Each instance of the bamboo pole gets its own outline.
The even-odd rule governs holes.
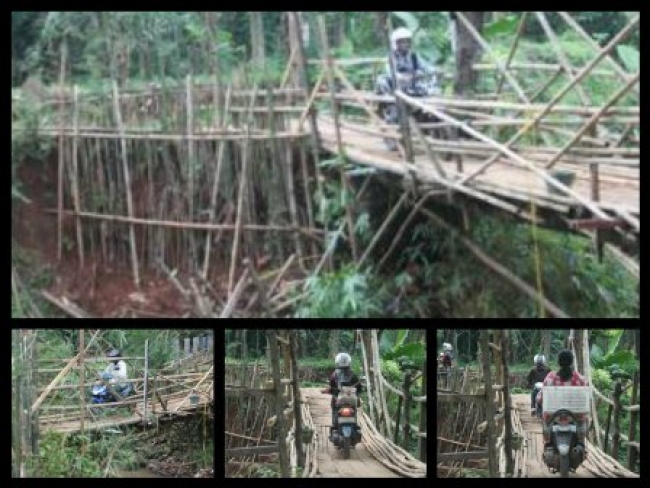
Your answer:
[[[124,174],[127,200],[127,210],[129,218],[133,218],[133,200],[132,195],[130,173],[128,165],[128,158],[126,140],[121,136],[121,142],[122,164]],[[140,278],[134,224],[129,224],[129,231],[131,254],[131,261],[133,273],[134,283],[137,289],[140,290]],[[122,135],[124,130],[119,103],[119,94],[117,81],[113,79],[113,90],[114,114],[118,130]]]
[[[147,426],[147,411],[148,389],[148,376],[149,370],[148,372],[149,363],[148,348],[148,344],[149,340],[147,338],[145,341],[145,358],[144,381],[144,388],[143,401],[144,405],[143,410],[144,410],[143,417],[143,425]]]
[[[480,330],[480,342],[482,354],[482,360],[486,405],[487,427],[487,439],[488,461],[489,476],[493,478],[497,477],[496,429],[494,423],[494,409],[492,385],[492,378],[490,366],[489,351],[490,352],[488,335],[489,333],[487,329]]]
[[[57,224],[57,258],[60,263],[62,259],[63,221],[63,216],[61,212],[63,211],[64,171],[65,166],[64,151],[64,139],[62,131],[65,123],[64,118],[64,113],[63,97],[65,77],[65,67],[67,59],[67,42],[64,37],[61,48],[60,77],[59,81],[60,87],[59,94],[59,120],[57,124],[60,131],[58,153],[58,166],[57,189],[57,207],[58,211]]]
[[[72,171],[73,177],[71,181],[73,198],[73,205],[76,212],[80,211],[79,185],[78,180],[79,176],[78,165],[78,154],[79,150],[78,145],[79,100],[78,99],[78,86],[75,84],[73,88],[73,95],[74,99],[73,110],[73,130],[74,134],[72,142],[73,143],[72,154]],[[76,217],[76,232],[79,262],[79,267],[84,268],[84,250],[82,224],[81,218]]]
[[[85,354],[84,352],[85,348],[84,343],[84,329],[79,329],[79,374],[80,380],[79,384],[80,406],[80,431],[83,436],[84,432],[84,425],[86,408],[85,407],[85,393],[84,389],[85,375],[84,359]],[[76,86],[75,89],[76,92]]]
[[[318,18],[320,35],[322,46],[322,53],[326,61],[326,72],[331,100],[336,140],[338,151],[341,185],[345,192],[349,194],[351,190],[348,180],[345,174],[345,163],[347,159],[341,136],[341,132],[339,122],[339,108],[335,98],[334,77],[334,70],[326,29],[324,17],[321,13]],[[348,236],[354,261],[357,262],[359,257],[351,206],[349,200],[345,206],[346,218],[348,229]]]
[[[385,233],[389,225],[394,219],[406,201],[409,193],[404,192],[389,214],[384,220],[381,226],[376,233],[361,257],[358,262],[358,266],[361,267],[379,241],[380,237]]]
[[[590,130],[607,110],[607,109],[615,104],[621,98],[630,91],[631,87],[635,85],[640,80],[640,73],[637,73],[628,80],[626,84],[616,91],[600,109],[589,118],[584,124],[564,146],[546,163],[545,168],[548,169],[552,168],[559,159],[580,140],[581,137]]]
[[[194,192],[195,152],[194,141],[191,137],[193,134],[193,122],[192,79],[190,73],[186,77],[186,127],[188,159],[188,190],[189,218],[190,222],[194,220]],[[190,248],[190,259],[189,268],[192,273],[196,265],[196,249],[195,236],[193,232],[189,232],[187,236],[187,241]]]
[[[430,112],[444,120],[453,121],[466,132],[480,140],[485,142],[500,150],[504,154],[508,155],[510,158],[531,170],[551,185],[565,193],[590,210],[599,217],[605,220],[611,220],[611,218],[590,201],[582,197],[550,175],[544,170],[538,168],[533,164],[518,155],[508,148],[508,144],[502,145],[490,138],[472,129],[465,124],[450,117],[446,114],[434,108],[428,107],[414,99],[405,95],[401,92],[397,92],[398,96],[403,98],[410,103]],[[466,182],[469,178],[466,176],[455,184],[459,186]],[[492,158],[495,162],[498,157],[498,155]],[[486,163],[480,167],[484,168]]]
[[[524,30],[525,25],[529,12],[523,12],[520,19],[516,34],[511,47],[507,58],[504,64],[504,68],[506,71],[510,69],[510,65],[515,53]],[[501,93],[503,86],[504,82],[506,79],[505,75],[502,73],[497,84],[496,93],[497,95]],[[477,69],[476,65],[474,65],[474,69]]]
[[[639,16],[637,16],[629,22],[626,27],[619,32],[600,52],[597,56],[592,59],[575,77],[560,90],[556,94],[548,104],[526,124],[507,142],[502,146],[507,149],[516,142],[542,119],[564,96],[572,87],[583,79],[586,75],[590,73],[597,64],[621,42],[628,37],[639,22]],[[497,155],[490,158],[477,169],[465,176],[460,181],[461,184],[466,183],[480,174],[497,160],[500,157]],[[558,189],[564,190],[562,187]]]

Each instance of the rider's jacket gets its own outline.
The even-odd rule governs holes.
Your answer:
[[[343,369],[336,369],[329,377],[329,389],[332,396],[332,406],[334,406],[339,392],[338,385],[340,381],[340,386],[355,386],[357,389],[357,393],[362,393],[363,388],[358,378],[354,372],[348,368]]]
[[[551,369],[544,365],[537,365],[531,369],[528,375],[528,387],[531,388],[538,382],[543,382],[547,376]]]

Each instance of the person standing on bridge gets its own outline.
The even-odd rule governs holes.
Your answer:
[[[544,386],[588,386],[587,380],[573,368],[574,358],[573,352],[565,349],[559,352],[558,357],[559,371],[550,371],[544,380]],[[588,428],[588,420],[586,414],[577,414],[578,426],[578,430],[577,435],[578,439],[577,446],[583,453],[583,458],[586,458],[585,441]],[[551,444],[550,423],[551,414],[544,411],[543,418],[543,427],[544,451],[552,448]],[[537,404],[543,405],[543,391],[540,391],[537,397]]]
[[[390,57],[386,64],[385,74],[380,75],[375,86],[375,92],[380,95],[392,95],[396,86],[403,90],[407,87],[412,85],[416,76],[421,75],[434,75],[435,71],[432,66],[422,60],[412,48],[412,32],[405,28],[398,28],[391,34],[391,44],[392,50],[390,54],[395,68],[395,75],[398,80],[393,80],[390,62]],[[392,102],[384,108],[383,115],[386,123],[395,125],[399,123],[399,116],[397,106]],[[396,150],[396,142],[391,139],[385,139],[391,150]]]
[[[359,379],[351,369],[351,358],[349,354],[345,353],[338,353],[335,359],[336,370],[329,376],[329,388],[320,391],[323,393],[332,395],[331,405],[332,411],[332,425],[330,428],[330,436],[336,422],[336,401],[339,391],[339,386],[349,386],[356,387],[358,395],[364,390]]]

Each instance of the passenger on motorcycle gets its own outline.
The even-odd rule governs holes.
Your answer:
[[[550,369],[546,363],[546,357],[542,354],[537,354],[534,358],[534,363],[535,365],[530,371],[527,378],[528,386],[532,391],[531,396],[531,406],[532,414],[535,415],[536,405],[536,397],[539,392],[534,387],[536,383],[542,383],[550,371]]]
[[[561,350],[558,357],[559,370],[549,372],[544,381],[544,386],[588,386],[587,380],[574,369],[573,364],[574,358],[573,353],[569,350]],[[578,423],[579,421],[577,434],[578,440],[578,445],[586,455],[585,445],[584,443],[588,427],[588,420],[586,414],[577,414]],[[545,412],[543,416],[543,436],[545,444],[544,449],[551,448],[551,443],[550,423],[551,415]],[[543,393],[541,390],[537,396],[537,404],[543,405]]]
[[[332,427],[330,427],[330,434],[334,427],[336,422],[336,400],[339,392],[338,385],[343,386],[351,386],[356,387],[358,395],[362,392],[363,388],[359,379],[351,369],[351,358],[349,354],[345,353],[338,353],[335,359],[336,370],[329,376],[329,388],[320,391],[323,393],[332,395],[331,405],[332,411]]]
[[[110,384],[120,396],[125,397],[131,394],[133,390],[133,385],[129,382],[126,381],[128,377],[128,372],[126,363],[120,358],[122,355],[120,349],[112,349],[106,354],[110,362],[101,375],[102,379]]]
[[[397,28],[391,36],[391,43],[392,49],[391,56],[394,63],[398,86],[403,89],[413,84],[414,75],[434,75],[434,69],[420,58],[411,48],[412,38],[412,34],[408,29],[402,28]],[[396,84],[392,77],[390,61],[387,61],[385,73],[378,78],[376,85],[376,93],[382,95],[393,94]],[[394,104],[390,104],[384,112],[384,118],[387,123],[392,124],[398,124],[399,118],[397,108]]]

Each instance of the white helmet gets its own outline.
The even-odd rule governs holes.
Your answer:
[[[443,346],[443,350],[445,351],[449,351],[453,350],[453,348],[451,344],[449,343],[444,343]]]
[[[349,354],[345,353],[338,353],[335,359],[335,363],[337,368],[349,368],[351,365],[351,358]]]
[[[546,364],[546,360],[545,355],[541,354],[537,354],[534,358],[534,363],[537,364]]]
[[[391,36],[391,43],[393,50],[397,50],[397,42],[400,40],[407,40],[405,39],[411,40],[413,36],[410,30],[405,28],[400,27],[393,32]]]

